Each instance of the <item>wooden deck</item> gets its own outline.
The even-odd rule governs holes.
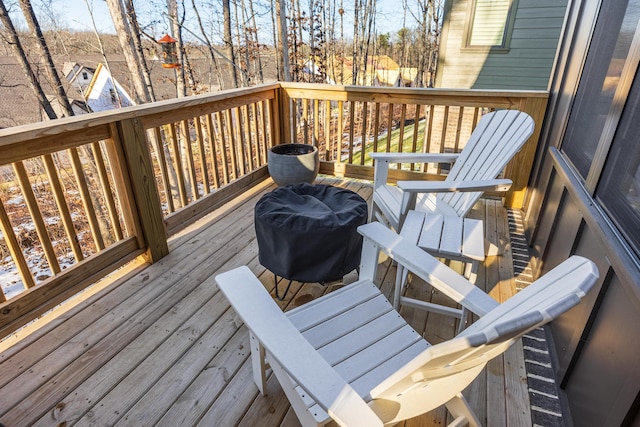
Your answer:
[[[258,264],[258,252],[253,225],[253,208],[260,196],[276,187],[268,180],[171,239],[169,255],[154,265],[125,268],[113,279],[97,285],[0,344],[0,421],[8,427],[93,425],[168,426],[293,426],[299,424],[273,375],[268,382],[269,397],[261,397],[252,381],[247,329],[236,323],[234,314],[214,283],[214,275],[246,263],[260,278],[265,286],[273,291],[273,275]],[[464,393],[487,426],[531,425],[522,347],[518,344],[492,363]],[[478,284],[500,301],[514,293],[513,269],[509,249],[503,256],[489,258],[479,272]],[[457,325],[450,318],[405,309],[403,314],[432,343],[452,337]],[[499,202],[484,199],[474,209],[473,216],[484,219],[487,236],[508,240],[507,217]],[[330,290],[332,286],[294,283],[282,308],[294,307]],[[442,409],[401,424],[408,426],[441,426],[446,420],[446,411]],[[372,187],[359,181],[322,178],[322,182],[346,187],[369,199]],[[386,261],[380,272],[383,290],[390,292],[394,268]],[[427,299],[440,300],[442,296],[418,283],[412,283],[409,290]]]

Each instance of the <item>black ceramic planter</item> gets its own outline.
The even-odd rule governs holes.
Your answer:
[[[283,186],[305,182],[312,183],[318,174],[319,166],[318,148],[313,146],[304,144],[281,144],[271,148],[268,154],[268,169],[272,178],[278,185]]]

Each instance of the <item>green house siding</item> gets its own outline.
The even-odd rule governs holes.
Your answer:
[[[507,41],[506,49],[467,47],[467,33],[465,29],[468,25],[470,0],[448,0],[446,4],[442,40],[436,82],[436,87],[447,88],[501,89],[528,90],[547,90],[549,80],[566,11],[567,0],[518,0],[511,36]]]

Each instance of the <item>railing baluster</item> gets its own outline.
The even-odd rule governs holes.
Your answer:
[[[308,99],[302,99],[298,101],[302,103],[302,119],[300,124],[303,138],[303,144],[309,144],[308,123],[309,125],[308,110]],[[298,140],[294,142],[299,142]]]
[[[160,127],[154,127],[154,134],[155,137],[153,141],[159,167],[161,176],[161,180],[163,184],[168,211],[171,213],[175,211],[172,187],[170,182],[167,161],[165,150],[165,146],[163,143],[163,139]]]
[[[105,244],[96,214],[95,208],[91,199],[90,191],[88,187],[81,160],[76,149],[73,148],[68,150],[68,152],[71,158],[71,162],[85,212],[88,220],[96,250],[99,251],[105,248]]]
[[[60,267],[54,250],[44,221],[34,193],[27,173],[22,161],[13,163],[13,167],[32,221],[41,244],[50,269],[55,274],[60,273]]]
[[[254,170],[254,165],[253,152],[251,132],[250,121],[248,111],[248,106],[246,105],[241,107],[240,108],[239,113],[241,114],[240,127],[239,127],[241,138],[240,138],[242,147],[246,147],[246,157],[245,161],[246,165],[246,172]]]
[[[225,121],[227,125],[228,129],[229,143],[229,149],[231,156],[231,165],[233,173],[233,179],[239,178],[240,174],[240,168],[238,156],[236,139],[237,135],[237,125],[233,117],[233,111],[229,110],[225,110]]]
[[[217,141],[215,137],[215,132],[214,127],[213,118],[212,114],[207,114],[206,119],[210,153],[211,159],[213,179],[213,187],[216,189],[220,187],[219,176],[219,172],[217,152]]]
[[[219,151],[223,165],[223,174],[224,184],[228,184],[230,181],[230,176],[232,175],[230,159],[233,158],[229,155],[231,154],[226,140],[225,132],[225,128],[224,124],[225,116],[222,112],[216,112],[215,115],[216,120],[213,122],[217,124],[216,129],[217,129],[216,133],[219,137],[220,141],[220,151]],[[230,156],[228,160],[228,156]]]
[[[12,258],[16,266],[25,288],[26,290],[36,285],[28,264],[25,259],[14,231],[8,215],[1,200],[0,201],[0,228]],[[2,301],[6,300],[4,293],[1,294]]]
[[[380,132],[380,110],[381,110],[379,102],[376,102],[375,105],[374,127],[374,132],[373,151],[376,152],[378,151],[378,139]]]
[[[415,106],[415,112],[413,128],[412,151],[413,153],[417,152],[417,144],[419,128],[421,105],[419,104]],[[410,164],[410,170],[413,171],[415,170],[415,163]]]
[[[391,104],[388,104],[388,116],[387,131],[386,152],[391,152],[391,144],[392,136],[393,124],[394,104],[389,103]]]
[[[99,176],[100,182],[110,219],[111,230],[114,232],[115,241],[119,241],[123,239],[123,234],[118,215],[113,194],[111,188],[100,144],[98,141],[91,144],[95,162]]]
[[[327,162],[333,159],[333,154],[334,148],[332,144],[331,135],[332,122],[331,107],[331,101],[326,100],[324,103],[324,113],[325,119],[323,124],[324,128],[324,148],[325,146],[324,154],[324,158]]]
[[[82,261],[84,258],[73,223],[67,202],[64,196],[64,191],[60,183],[60,178],[52,156],[51,154],[47,154],[42,156],[42,157],[50,184],[52,188],[54,199],[58,208],[65,232],[76,261]]]
[[[398,140],[398,147],[397,152],[399,153],[403,153],[404,134],[406,114],[406,111],[407,105],[403,103],[401,107],[400,124]],[[397,169],[401,169],[401,165],[399,162],[397,165]]]
[[[338,149],[337,148],[338,154],[338,162],[342,162],[342,153],[344,141],[343,140],[343,135],[344,131],[343,127],[344,107],[343,101],[341,99],[338,103],[338,115],[337,119],[338,129],[337,133]]]
[[[355,113],[356,105],[355,101],[350,101],[349,104],[349,144],[348,163],[353,163],[354,145],[354,139],[355,117]]]
[[[180,207],[184,207],[188,205],[187,192],[185,182],[185,177],[182,165],[182,156],[175,123],[169,124],[171,144],[173,151],[173,164],[177,174],[177,183],[181,205]]]
[[[203,125],[200,116],[196,116],[194,119],[194,124],[196,132],[196,141],[199,153],[200,163],[201,167],[203,190],[205,196],[210,193],[209,173],[207,163],[207,158],[205,150],[204,138],[204,134],[202,128]]]
[[[440,154],[445,152],[447,137],[448,125],[449,107],[448,105],[444,107],[442,125],[442,129],[439,150]],[[437,169],[437,173],[440,174],[442,173],[442,169],[440,164],[438,164]]]
[[[191,200],[195,201],[199,199],[199,189],[198,189],[193,151],[192,144],[189,120],[183,120],[181,128],[182,129],[181,138],[185,151],[185,160],[187,168],[188,178],[190,182]]]
[[[366,127],[367,123],[368,107],[368,103],[363,101],[362,114],[362,140],[361,149],[360,164],[364,166],[365,154],[365,150],[367,142],[368,142],[367,137],[367,131]]]
[[[261,139],[261,135],[259,127],[258,107],[256,103],[252,103],[249,107],[249,112],[251,119],[250,123],[251,141],[253,147],[255,159],[255,166],[256,168],[264,164],[264,160],[262,158]]]
[[[259,112],[261,120],[261,130],[263,154],[263,165],[268,163],[268,159],[269,143],[269,139],[268,134],[271,138],[275,138],[274,131],[268,132],[267,114],[273,110],[269,106],[270,101],[264,101],[264,100],[259,103]]]
[[[464,107],[459,107],[458,110],[458,118],[455,138],[454,147],[453,151],[457,153],[457,152],[461,151],[459,146],[460,142],[461,131],[463,120],[464,111]]]

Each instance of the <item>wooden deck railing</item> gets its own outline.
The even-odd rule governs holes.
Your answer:
[[[0,279],[5,282],[0,297],[0,338],[139,256],[153,263],[168,253],[167,237],[269,176],[266,167],[268,149],[275,144],[297,141],[317,145],[322,152],[322,172],[361,178],[373,177],[366,151],[458,151],[480,115],[494,108],[518,108],[532,114],[539,128],[547,100],[545,93],[533,92],[524,93],[391,89],[279,83],[186,98],[2,130],[0,136]],[[529,145],[506,172],[519,186],[526,184],[537,140],[537,131]],[[438,179],[439,169],[423,170],[411,165],[397,171],[396,176],[414,176]],[[518,204],[516,191],[506,201]]]
[[[374,178],[369,152],[460,152],[482,114],[497,109],[518,109],[531,115],[536,123],[536,130],[526,145],[505,170],[505,175],[515,183],[505,197],[505,205],[522,207],[526,188],[548,99],[548,93],[537,91],[491,91],[344,86],[290,83],[281,83],[282,100],[281,107],[283,142],[302,142],[318,146],[324,163],[321,168],[322,172],[368,179]],[[435,165],[426,169],[421,165],[408,164],[398,168],[398,172],[389,174],[392,179],[443,179],[442,170]],[[406,172],[421,172],[414,175]]]

